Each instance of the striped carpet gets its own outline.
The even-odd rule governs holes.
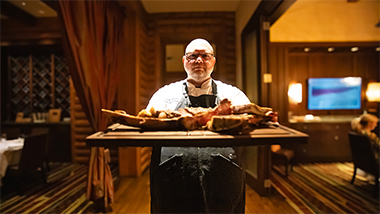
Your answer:
[[[14,193],[7,196],[2,196],[2,200],[0,204],[0,212],[3,213],[79,213],[91,213],[93,202],[86,200],[87,169],[87,165],[78,165],[70,163],[60,163],[58,164],[54,164],[50,166],[51,170],[48,174],[48,179],[46,184],[39,182],[31,187],[21,196]],[[118,174],[118,168],[114,167],[111,167],[113,175]]]
[[[282,174],[284,169],[280,166],[274,166],[271,179],[273,185],[276,190],[285,197],[289,204],[299,213],[380,213],[379,204],[379,198],[373,198],[373,181],[369,181],[364,177],[360,175],[356,175],[355,185],[350,184],[353,172],[353,163],[316,163],[314,164],[305,164],[292,167],[294,171],[289,171],[290,173],[286,179]]]
[[[284,178],[281,166],[274,166],[272,173],[272,184],[275,189],[286,198],[287,202],[299,213],[380,213],[379,204],[379,199],[372,196],[373,183],[369,182],[365,177],[358,175],[354,185],[350,184],[353,168],[352,163],[319,163],[317,164],[307,164],[294,166],[292,171],[289,172],[288,178]],[[27,190],[24,195],[20,196],[13,194],[7,196],[1,195],[0,213],[94,213],[93,202],[86,200],[87,166],[68,163],[52,165],[47,184],[39,182]],[[115,180],[117,177],[118,171],[118,167],[111,167]]]

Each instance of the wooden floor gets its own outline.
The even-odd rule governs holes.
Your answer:
[[[111,213],[150,213],[150,200],[149,177],[149,172],[148,170],[139,178],[131,178],[129,177],[121,178],[117,189],[115,192],[115,202],[111,206],[113,210]],[[246,213],[297,213],[285,200],[277,191],[273,189],[271,196],[267,197],[261,197],[251,188],[247,185],[246,192]]]

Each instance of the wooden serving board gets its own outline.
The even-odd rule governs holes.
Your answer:
[[[173,131],[184,130],[184,128],[178,118],[163,119],[144,117],[139,117],[121,113],[110,110],[104,109],[102,109],[102,112],[109,118],[110,118],[113,123],[117,123],[121,124],[140,128],[144,130],[154,130],[169,131]]]
[[[308,143],[308,135],[281,125],[259,128],[255,129],[249,133],[245,134],[240,134],[234,135],[209,131],[207,130],[183,131],[143,131],[136,128],[118,124],[115,124],[104,132],[98,132],[86,138],[86,142],[87,146],[95,147],[99,146],[111,148],[112,147],[133,147],[156,146],[207,147],[246,146],[268,145],[277,144],[284,145],[298,143]]]

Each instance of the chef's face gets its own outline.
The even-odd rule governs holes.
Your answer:
[[[186,48],[186,52],[182,59],[184,66],[186,72],[189,80],[200,84],[209,79],[213,70],[216,60],[213,54],[213,49],[211,45],[205,40],[201,39],[196,39],[191,42]]]

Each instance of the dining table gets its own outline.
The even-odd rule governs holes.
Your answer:
[[[10,166],[16,165],[19,163],[22,151],[24,144],[24,138],[10,139],[1,138],[0,141],[0,186],[2,186],[2,181],[1,183],[2,178],[6,175],[6,171],[9,165]]]

